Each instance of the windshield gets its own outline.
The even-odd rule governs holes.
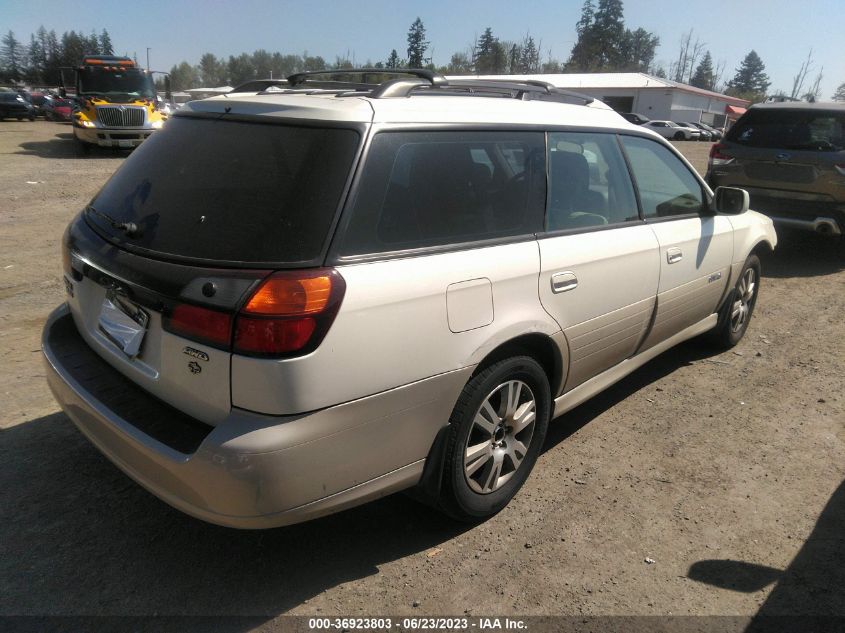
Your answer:
[[[79,90],[82,95],[110,97],[117,97],[154,98],[156,94],[154,84],[151,76],[137,69],[122,69],[114,71],[97,68],[90,68],[86,67],[79,71]]]
[[[737,143],[754,147],[818,151],[840,151],[845,149],[845,111],[832,111],[801,109],[789,110],[757,110],[751,109],[729,130],[728,139]]]
[[[232,265],[313,264],[321,254],[353,164],[360,137],[356,130],[176,117],[136,149],[92,201],[91,206],[119,223],[135,223],[139,230],[128,236],[94,213],[87,213],[87,220],[113,240],[166,256],[206,260]]]

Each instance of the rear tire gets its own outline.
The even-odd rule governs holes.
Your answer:
[[[472,521],[492,516],[501,510],[516,494],[528,477],[542,448],[551,414],[551,397],[548,378],[540,365],[530,356],[518,356],[499,361],[473,377],[464,388],[451,416],[444,462],[443,483],[440,495],[440,507],[456,519]]]
[[[730,293],[719,313],[719,319],[716,327],[705,335],[705,339],[713,346],[719,349],[729,349],[735,346],[743,338],[751,319],[758,295],[761,275],[761,267],[759,258],[752,253],[746,260],[735,286]]]

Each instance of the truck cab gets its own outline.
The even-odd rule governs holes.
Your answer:
[[[129,57],[90,55],[83,58],[80,65],[75,69],[76,97],[76,106],[72,117],[74,138],[85,150],[91,146],[133,148],[137,146],[163,125],[167,117],[157,103],[155,86],[151,72],[140,67]]]

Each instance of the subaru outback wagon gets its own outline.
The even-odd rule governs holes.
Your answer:
[[[777,244],[771,220],[748,210],[748,194],[733,188],[712,193],[686,161],[660,136],[625,121],[602,103],[540,83],[449,80],[428,71],[408,71],[371,84],[319,73],[291,76],[287,91],[193,101],[131,155],[66,230],[63,247],[66,302],[51,315],[42,335],[50,385],[59,403],[85,436],[129,476],[169,504],[205,521],[236,527],[272,527],[309,519],[407,488],[459,519],[482,518],[500,510],[522,486],[539,455],[549,422],[683,340],[706,333],[722,347],[736,344],[748,327],[760,286],[759,253]]]

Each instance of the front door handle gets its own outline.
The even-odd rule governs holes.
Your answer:
[[[553,293],[560,293],[575,289],[579,283],[574,273],[568,271],[554,274],[551,278],[551,287]]]
[[[682,260],[683,256],[682,251],[678,248],[668,248],[667,251],[667,260],[668,264],[673,264],[678,262]]]

